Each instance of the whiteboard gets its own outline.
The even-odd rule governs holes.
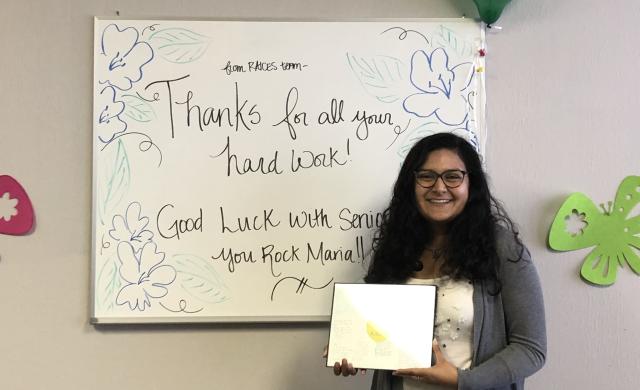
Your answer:
[[[295,21],[209,21],[95,20],[94,44],[92,323],[153,322],[328,321],[333,283],[358,281],[366,271],[373,238],[402,160],[416,139],[444,130],[464,136],[483,154],[486,137],[484,114],[484,34],[480,25],[468,20]]]

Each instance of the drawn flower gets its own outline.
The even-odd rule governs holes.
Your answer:
[[[97,60],[102,69],[107,68],[106,77],[98,82],[101,84],[108,84],[120,90],[125,91],[131,89],[133,84],[141,79],[143,75],[143,67],[152,60],[154,56],[152,48],[148,43],[139,41],[139,33],[135,28],[131,27],[120,29],[116,24],[110,24],[103,30],[101,42],[101,51],[98,55]]]
[[[451,67],[449,63],[449,56],[443,47],[435,48],[430,55],[420,49],[412,54],[410,76],[411,84],[421,92],[409,96],[404,99],[403,106],[406,111],[419,117],[426,118],[433,116],[443,123],[450,126],[459,126],[467,120],[469,105],[467,95],[467,89],[473,80],[474,68],[473,63],[465,62]]]
[[[167,286],[174,282],[176,276],[176,272],[174,268],[168,265],[160,265],[165,257],[165,253],[156,251],[156,244],[152,242],[147,242],[137,256],[132,245],[128,242],[120,242],[117,249],[120,266],[119,272],[122,279],[126,282],[125,287],[121,288],[116,299],[116,304],[121,305],[127,304],[131,310],[145,311],[146,307],[151,305],[150,298],[163,298],[168,292]]]
[[[9,192],[5,192],[0,199],[0,219],[3,219],[8,222],[14,216],[18,214],[16,207],[18,203],[18,199],[12,199]]]
[[[121,120],[120,115],[124,112],[125,108],[124,102],[116,100],[116,93],[113,87],[107,86],[101,90],[96,99],[96,104],[100,111],[97,120],[98,124],[97,128],[98,138],[102,143],[109,143],[118,135],[126,131],[127,127],[127,123]]]
[[[146,230],[149,220],[147,217],[140,217],[141,211],[141,205],[137,202],[132,202],[127,208],[125,217],[117,214],[114,216],[112,221],[113,227],[109,232],[109,234],[114,240],[122,242],[129,242],[134,250],[136,254],[153,238],[153,234],[150,230]]]

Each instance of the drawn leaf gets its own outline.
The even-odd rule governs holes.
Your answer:
[[[457,53],[460,57],[466,57],[473,56],[477,50],[478,44],[467,40],[466,38],[457,34],[454,30],[444,25],[440,25],[433,33],[432,39],[433,41],[433,47],[441,47],[449,49],[453,52]]]
[[[350,67],[367,93],[383,103],[392,103],[407,96],[408,94],[407,68],[402,61],[396,58],[387,56],[375,56],[367,58],[357,56],[347,53],[347,59]]]
[[[156,118],[155,112],[151,106],[145,101],[134,95],[122,95],[122,98],[125,104],[125,108],[124,113],[127,117],[139,122],[148,122]]]
[[[116,147],[108,147],[105,151],[104,157],[100,163],[100,167],[99,180],[101,184],[98,188],[97,203],[99,218],[102,225],[105,224],[104,219],[109,216],[115,207],[117,207],[127,193],[131,183],[131,175],[128,157],[121,139],[118,139]]]
[[[155,52],[159,53],[162,58],[173,63],[187,63],[195,61],[201,57],[207,50],[211,40],[205,36],[183,28],[168,28],[157,31],[149,37],[149,42],[152,46]]]
[[[229,299],[229,290],[222,282],[213,266],[205,260],[194,255],[184,254],[171,256],[173,257],[167,262],[174,267],[177,273],[177,281],[185,291],[195,298],[201,301],[211,303],[219,303]]]
[[[112,257],[105,262],[100,270],[97,279],[96,298],[96,304],[99,310],[108,310],[113,308],[116,300],[117,295],[122,285],[121,279],[119,273],[118,262]]]

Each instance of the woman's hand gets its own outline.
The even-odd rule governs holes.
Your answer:
[[[366,369],[358,369],[353,367],[353,365],[343,358],[341,362],[335,362],[333,369],[334,375],[338,376],[341,375],[346,377],[352,375],[356,375],[359,370],[362,374],[366,374]],[[324,349],[322,357],[326,359],[328,355],[328,346]]]
[[[343,358],[341,362],[335,362],[333,369],[334,375],[338,376],[341,375],[345,377],[350,376],[356,375],[358,373],[358,369],[353,367],[353,365]],[[366,370],[361,370],[364,371]]]
[[[445,359],[435,339],[433,340],[433,349],[436,362],[432,367],[424,368],[399,369],[394,371],[393,375],[410,377],[416,380],[448,386],[456,387],[458,382],[458,376],[457,369],[455,366]]]

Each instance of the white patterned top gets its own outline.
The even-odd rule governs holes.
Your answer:
[[[436,339],[445,358],[458,368],[467,369],[471,366],[473,337],[473,284],[467,280],[454,280],[447,276],[431,279],[423,279],[409,278],[406,284],[426,284],[438,286],[435,325],[434,331]],[[408,378],[404,378],[404,390],[446,389],[443,387],[421,382]]]

